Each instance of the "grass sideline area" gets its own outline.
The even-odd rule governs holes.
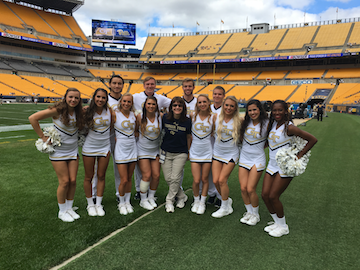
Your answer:
[[[357,269],[360,262],[358,254],[358,241],[360,234],[358,228],[360,207],[357,201],[359,190],[358,180],[360,172],[358,164],[360,125],[360,118],[354,115],[330,113],[323,122],[309,121],[304,129],[317,137],[319,141],[313,150],[307,171],[293,181],[282,197],[290,234],[277,239],[267,235],[263,230],[270,218],[264,204],[260,198],[260,223],[253,227],[241,224],[239,220],[245,211],[241,197],[236,168],[229,179],[230,195],[234,201],[234,213],[221,219],[212,218],[213,206],[208,206],[204,215],[198,216],[190,212],[192,192],[188,190],[189,201],[184,209],[175,209],[175,213],[169,214],[161,207],[126,229],[63,268],[70,269],[220,269]],[[0,132],[1,195],[0,202],[2,209],[0,213],[0,269],[48,269],[75,255],[116,230],[125,226],[148,211],[140,208],[137,201],[132,200],[136,212],[127,216],[121,216],[116,208],[114,183],[111,162],[107,171],[105,192],[103,201],[106,217],[88,217],[86,210],[86,201],[82,186],[85,171],[80,161],[75,200],[81,219],[72,223],[63,223],[57,217],[56,189],[57,185],[56,175],[46,154],[42,154],[35,149],[34,143],[37,137],[34,131],[29,131]],[[159,204],[164,203],[167,190],[167,186],[162,176],[157,194]],[[191,187],[192,180],[189,162],[186,166],[183,186],[185,191]],[[261,193],[262,178],[258,186],[258,194]],[[4,115],[2,105],[0,109],[0,116]]]

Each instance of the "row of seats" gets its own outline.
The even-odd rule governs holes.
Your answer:
[[[0,19],[0,23],[6,25],[24,30],[26,30],[25,26],[32,27],[38,32],[36,36],[28,33],[16,31],[6,30],[8,33],[15,34],[38,39],[60,43],[65,43],[55,37],[63,37],[69,39],[76,37],[80,38],[83,42],[87,43],[87,39],[80,27],[72,16],[63,15],[46,12],[42,10],[34,9],[13,3],[0,1],[0,8],[1,14]],[[75,42],[65,42],[69,45],[73,46],[91,48],[91,46],[87,44],[82,44]],[[44,37],[43,34],[54,36],[54,38]]]
[[[186,60],[209,59],[230,59],[244,57],[269,57],[276,49],[276,55],[303,55],[308,53],[304,46],[311,44],[315,46],[309,54],[337,53],[342,53],[343,48],[331,48],[334,47],[344,46],[349,35],[349,43],[355,44],[360,42],[360,22],[342,23],[337,24],[284,29],[271,30],[267,33],[257,35],[244,32],[229,34],[222,34],[206,35],[162,37],[149,36],[144,47],[139,61],[173,61]],[[191,52],[196,52],[198,53],[191,57],[185,55]],[[249,50],[249,54],[240,54],[243,50]],[[147,52],[155,55],[148,59]],[[207,59],[200,55],[211,54]],[[263,52],[272,52],[265,56]],[[350,34],[352,26],[354,27]]]
[[[296,70],[290,71],[286,70],[268,71],[261,71],[263,72],[255,71],[233,72],[210,72],[205,73],[201,72],[198,77],[196,72],[171,73],[159,72],[160,73],[150,72],[115,71],[108,70],[90,69],[89,70],[93,76],[101,78],[108,79],[114,74],[120,75],[126,80],[138,80],[143,79],[148,76],[151,76],[158,80],[168,81],[166,80],[180,81],[186,78],[190,78],[202,80],[212,80],[237,81],[263,80],[270,79],[274,80],[287,79],[316,79],[323,78],[327,79],[336,78],[360,78],[360,68],[348,68],[344,69],[332,69],[324,70],[326,69]]]
[[[21,76],[6,74],[0,74],[0,93],[4,95],[21,95],[38,96],[56,98],[62,97],[68,88],[77,88],[82,94],[84,98],[90,98],[96,88],[102,88],[109,90],[106,85],[101,82],[53,80],[43,77],[25,76]],[[250,86],[246,85],[222,84],[214,84],[206,86],[196,86],[194,90],[194,94],[203,94],[208,95],[212,100],[212,90],[217,86],[222,86],[225,90],[227,95],[233,95],[240,100],[247,100],[254,98],[261,100],[271,100],[282,99],[292,103],[300,103],[307,100],[314,94],[317,89],[332,89],[336,86],[332,84],[314,84],[290,85],[254,85]],[[338,86],[329,104],[352,104],[360,99],[360,83],[343,83]],[[165,95],[172,99],[175,96],[182,96],[183,92],[182,87],[178,85],[157,85],[157,93]],[[132,94],[138,93],[144,90],[143,84],[132,84],[126,83],[122,92],[129,92]]]

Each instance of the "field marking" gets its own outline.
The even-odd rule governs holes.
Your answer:
[[[34,141],[34,139],[26,139],[24,140],[17,140],[21,142],[30,141]]]
[[[27,121],[24,119],[15,118],[5,117],[0,117],[0,119],[14,120],[17,121]]]
[[[25,137],[25,135],[18,135],[20,136],[16,136],[4,137],[0,137],[0,140],[4,139],[8,139],[15,138]]]
[[[21,125],[11,126],[0,126],[0,132],[16,131],[25,130],[31,130],[33,129],[31,125],[29,124],[25,125]],[[53,125],[53,123],[43,123],[45,124],[40,124],[40,126],[41,128],[48,127]]]
[[[0,142],[0,144],[3,144],[10,143],[10,141],[6,141],[4,142]]]
[[[165,202],[164,202],[155,209],[151,211],[149,211],[136,219],[124,227],[117,230],[113,232],[107,236],[103,238],[93,245],[87,248],[81,252],[70,258],[59,265],[56,266],[52,268],[49,269],[52,270],[57,270],[80,257],[88,252],[111,238],[124,230],[142,219],[148,215],[160,209],[165,209],[161,207],[167,203]],[[191,188],[189,188],[189,189],[185,191],[185,193],[191,190]]]

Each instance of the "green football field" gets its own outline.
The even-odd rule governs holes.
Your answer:
[[[211,213],[216,210],[214,206],[208,206],[204,215],[199,216],[189,211],[192,200],[190,163],[186,165],[183,187],[189,197],[189,201],[184,209],[177,209],[171,214],[166,213],[163,205],[167,191],[167,186],[162,176],[157,194],[159,207],[150,212],[140,208],[137,201],[131,200],[136,212],[126,216],[119,215],[116,204],[112,162],[109,166],[106,178],[106,187],[103,202],[106,213],[105,217],[88,217],[86,209],[86,201],[82,185],[84,176],[83,164],[80,160],[75,199],[75,206],[79,207],[80,219],[72,223],[61,222],[57,217],[58,208],[56,200],[57,179],[47,155],[36,151],[34,144],[37,136],[33,130],[0,131],[0,206],[0,269],[50,269],[90,247],[86,253],[66,265],[61,269],[359,269],[360,264],[358,243],[360,231],[356,225],[360,222],[359,189],[360,118],[354,115],[331,113],[322,123],[311,119],[303,129],[313,134],[319,139],[313,150],[308,167],[304,174],[295,178],[281,198],[291,233],[278,239],[270,236],[262,230],[271,219],[264,204],[260,198],[260,222],[252,227],[238,222],[245,210],[241,197],[236,168],[229,179],[230,195],[234,202],[234,213],[220,219],[211,218]],[[16,124],[28,124],[27,118],[31,113],[48,106],[29,104],[0,105],[0,128]],[[114,232],[115,233],[99,245],[91,247]],[[257,189],[260,196],[262,179]]]

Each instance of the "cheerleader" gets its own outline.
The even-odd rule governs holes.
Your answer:
[[[85,193],[88,204],[87,209],[89,216],[104,216],[105,212],[101,204],[102,202],[105,185],[105,175],[108,165],[110,157],[110,126],[113,125],[113,112],[107,105],[108,99],[108,95],[107,91],[101,88],[98,88],[93,95],[91,102],[85,113],[85,124],[89,128],[89,132],[86,138],[82,151],[84,167],[85,171],[84,188]],[[97,161],[97,187],[96,206],[94,203],[92,196],[92,186],[91,182],[94,174],[94,169],[96,159]]]
[[[183,170],[188,157],[188,150],[191,144],[191,120],[186,115],[186,106],[184,100],[178,96],[173,98],[169,107],[169,112],[162,117],[162,126],[164,131],[164,135],[161,147],[161,154],[160,158],[165,179],[170,188],[166,198],[166,204],[165,206],[166,212],[170,213],[174,212],[174,205],[175,197],[177,198],[177,202],[176,206],[179,208],[183,208],[188,198],[182,189],[180,185]]]
[[[49,155],[53,167],[57,175],[59,183],[57,190],[57,198],[59,209],[58,218],[65,222],[72,222],[80,217],[73,209],[73,203],[76,187],[76,179],[79,161],[78,154],[78,129],[82,129],[83,125],[83,121],[82,104],[80,92],[74,88],[69,88],[66,92],[63,100],[60,102],[42,111],[35,113],[28,118],[34,130],[45,143],[48,138],[44,136],[42,129],[40,128],[39,121],[48,118],[52,117],[54,125],[61,137],[61,146],[57,146],[55,152]]]
[[[277,164],[275,158],[277,151],[282,148],[288,146],[293,135],[301,137],[308,142],[304,148],[296,155],[299,159],[305,154],[316,144],[317,140],[314,136],[309,133],[302,130],[294,125],[291,120],[291,116],[288,109],[288,106],[285,101],[278,100],[273,103],[267,133],[269,148],[269,161],[263,182],[262,197],[274,221],[274,224],[265,227],[264,230],[274,237],[280,237],[289,233],[289,228],[286,222],[284,214],[283,206],[279,199],[281,195],[286,189],[290,183],[293,177],[287,175],[283,173]]]
[[[240,220],[241,223],[251,225],[255,225],[260,221],[259,210],[259,199],[256,193],[256,188],[263,171],[266,165],[266,159],[264,149],[267,138],[266,133],[268,122],[267,115],[260,101],[256,100],[250,100],[247,105],[245,117],[241,124],[240,135],[240,142],[242,142],[242,147],[240,152],[239,169],[239,179],[241,190],[241,195],[245,204],[246,212]]]
[[[232,204],[232,200],[229,196],[229,189],[227,181],[239,158],[239,154],[238,141],[240,129],[240,116],[238,110],[238,100],[233,96],[227,96],[225,99],[219,116],[215,124],[215,142],[213,152],[212,172],[213,176],[213,180],[216,187],[222,198],[221,208],[212,214],[213,217],[218,218],[231,214],[233,211]]]
[[[155,200],[155,195],[159,182],[160,173],[159,152],[161,128],[161,118],[156,98],[153,96],[148,96],[144,103],[142,114],[138,114],[137,118],[137,122],[139,129],[139,139],[137,143],[138,157],[138,165],[141,171],[142,178],[140,184],[140,198],[141,196],[140,206],[148,210],[152,210],[157,207]]]
[[[206,207],[205,205],[209,186],[208,178],[211,169],[212,155],[212,148],[211,137],[213,130],[216,115],[211,113],[209,98],[205,95],[201,94],[197,99],[194,115],[191,115],[192,121],[192,143],[190,149],[190,155],[191,169],[193,177],[193,183],[192,185],[194,198],[194,202],[191,211],[197,214],[204,214]],[[199,186],[201,180],[202,185],[201,200],[199,194]]]
[[[125,215],[129,213],[133,213],[133,208],[130,202],[131,190],[132,184],[131,180],[137,159],[137,150],[135,136],[135,130],[137,130],[136,123],[136,118],[133,109],[133,98],[130,93],[126,93],[121,97],[118,108],[115,112],[115,122],[114,126],[116,134],[115,159],[120,175],[121,181],[119,187],[119,192],[120,202],[118,206],[120,214]]]

